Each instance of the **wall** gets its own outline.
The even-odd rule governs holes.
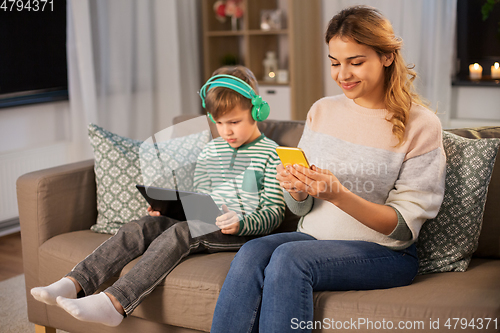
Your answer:
[[[0,154],[37,147],[55,144],[69,139],[68,127],[69,111],[69,101],[60,101],[58,102],[37,104],[0,109]]]
[[[69,108],[69,101],[61,101],[59,102],[37,104],[0,109],[0,231],[0,235],[18,230],[11,220],[18,216],[15,184],[18,177],[25,173],[40,169],[64,164],[69,162],[68,151],[70,134],[68,130]]]
[[[465,127],[490,126],[500,126],[500,86],[496,87],[472,87],[454,86],[452,89],[452,110],[454,110],[448,125],[450,128]]]

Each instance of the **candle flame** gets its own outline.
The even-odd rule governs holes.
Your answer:
[[[473,67],[475,70],[479,69],[479,64],[478,63],[474,63]]]
[[[497,69],[499,69],[500,67],[500,63],[499,62],[495,62],[494,64],[494,68]]]

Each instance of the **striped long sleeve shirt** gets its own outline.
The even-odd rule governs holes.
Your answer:
[[[240,219],[240,227],[238,235],[266,235],[279,226],[284,217],[285,205],[282,190],[276,178],[276,167],[279,163],[279,159],[275,150],[277,144],[263,135],[250,143],[235,149],[220,137],[213,140],[206,145],[198,158],[194,178],[194,186],[198,192],[210,194],[218,205],[226,204],[229,209],[238,212]]]

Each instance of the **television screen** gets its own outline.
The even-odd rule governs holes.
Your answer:
[[[25,104],[54,101],[68,98],[67,68],[66,53],[66,0],[60,0],[15,0],[0,0],[0,107],[7,107]]]

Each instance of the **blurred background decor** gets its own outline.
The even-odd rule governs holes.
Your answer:
[[[261,24],[260,26],[262,30],[279,30],[284,28],[284,22],[283,17],[284,13],[282,9],[279,9],[275,10],[262,10],[261,13]]]
[[[223,23],[225,22],[227,17],[231,17],[231,26],[232,30],[238,30],[238,19],[242,18],[244,14],[244,6],[242,0],[219,0],[214,3],[214,11],[216,15],[217,20]]]
[[[500,0],[487,0],[483,5],[481,8],[482,16],[482,20],[485,21],[487,20],[493,10],[494,6],[498,3],[500,3]],[[500,21],[498,21],[497,39],[498,39],[500,43]]]

